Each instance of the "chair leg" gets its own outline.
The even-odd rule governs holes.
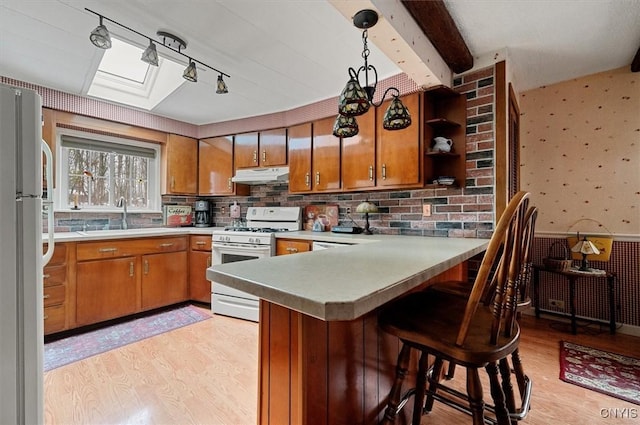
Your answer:
[[[403,344],[397,360],[396,373],[396,377],[390,392],[387,407],[381,424],[394,424],[397,413],[397,409],[402,397],[402,384],[407,374],[409,361],[410,359],[411,348],[408,344]]]
[[[430,394],[434,394],[437,390],[438,380],[439,380],[443,365],[443,361],[440,357],[436,357],[429,382],[429,393],[426,400],[424,408],[424,412],[429,412],[432,410],[434,402],[434,397]]]
[[[453,379],[455,375],[456,363],[456,362],[452,360],[450,361],[449,362],[448,369],[447,373],[445,377],[448,381],[449,380]]]
[[[469,403],[474,425],[484,425],[484,406],[482,385],[480,379],[479,374],[477,369],[472,367],[467,367],[467,391],[469,398]]]
[[[511,382],[511,368],[507,359],[508,358],[502,358],[499,363],[499,367],[501,378],[502,384],[502,388],[505,398],[507,408],[510,413],[515,413],[516,407],[513,386]],[[516,425],[517,421],[512,421],[512,425]]]
[[[423,351],[420,358],[415,392],[414,397],[414,408],[413,412],[412,425],[420,425],[421,418],[423,413],[424,399],[426,390],[428,367],[428,353]]]
[[[499,369],[496,361],[488,364],[485,368],[489,376],[490,389],[495,408],[495,413],[498,425],[510,425],[509,413],[505,401],[505,396],[504,394],[498,378]]]
[[[526,386],[526,380],[524,371],[518,349],[517,349],[511,354],[513,367],[518,387],[521,397],[524,394]]]

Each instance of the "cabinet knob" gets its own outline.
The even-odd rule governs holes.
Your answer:
[[[50,298],[50,294],[44,294],[43,297],[43,299],[47,299]]]
[[[146,275],[148,275],[149,271],[149,265],[148,260],[144,260],[143,269],[143,273]]]
[[[382,164],[382,179],[385,180],[386,178],[386,164]]]
[[[310,175],[309,173],[305,173],[305,184],[308,188],[310,185]]]
[[[294,247],[287,247],[286,250],[291,253],[297,253],[298,251],[298,249]]]
[[[369,175],[368,173],[369,177],[369,180],[372,181],[373,181],[373,167],[371,164],[369,167]]]
[[[170,247],[174,245],[174,243],[162,243],[158,246],[161,248],[165,248]]]
[[[48,319],[48,315],[44,315],[43,320],[47,320]]]
[[[50,274],[44,274],[43,277],[43,279],[47,279],[51,277]]]
[[[258,162],[257,152],[255,149],[253,152],[253,161],[256,165]]]
[[[207,242],[202,241],[198,241],[197,240],[196,245],[201,246],[203,246],[207,244]]]
[[[232,180],[230,176],[228,179],[228,189],[231,190],[232,188]]]
[[[320,183],[320,172],[316,172],[316,185],[319,185]]]
[[[263,150],[262,153],[262,161],[265,165],[266,163],[266,150]]]
[[[134,277],[135,269],[134,262],[130,262],[129,267],[129,275],[130,277]]]
[[[109,253],[116,252],[118,249],[114,247],[109,247],[105,248],[99,248],[98,251],[100,253]]]

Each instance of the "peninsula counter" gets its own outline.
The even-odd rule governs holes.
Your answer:
[[[208,279],[260,297],[259,376],[258,423],[274,425],[287,424],[329,425],[346,424],[376,424],[381,416],[394,375],[399,340],[377,330],[377,316],[381,307],[400,296],[442,280],[466,278],[466,261],[485,250],[489,241],[484,239],[442,238],[380,235],[360,236],[350,241],[358,244],[325,250],[214,266],[206,270]],[[288,232],[287,237],[306,237],[295,232]]]

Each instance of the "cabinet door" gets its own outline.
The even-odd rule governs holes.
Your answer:
[[[235,169],[255,167],[259,166],[258,143],[258,135],[257,131],[252,133],[237,134],[235,137]]]
[[[198,145],[196,139],[172,134],[167,137],[167,142],[163,150],[163,160],[166,165],[165,187],[162,193],[169,194],[197,194],[197,179]]]
[[[287,164],[287,150],[286,137],[287,133],[285,128],[278,129],[270,130],[260,132],[259,145],[259,158],[260,166],[268,167],[277,166],[282,166]]]
[[[376,141],[375,136],[375,118],[376,114],[374,108],[370,108],[366,114],[357,117],[359,132],[356,136],[342,139],[342,156],[341,160],[342,180],[342,187],[346,190],[369,188],[374,187],[376,183],[375,176],[375,145]]]
[[[311,123],[306,123],[289,128],[288,133],[289,178],[289,192],[308,192],[312,190],[311,181],[311,158],[312,128]]]
[[[211,252],[205,251],[190,251],[189,268],[189,299],[202,302],[209,303],[211,302],[211,282],[206,279],[206,269],[211,266]]]
[[[198,186],[200,195],[230,195],[234,193],[234,185],[231,181],[233,174],[233,139],[231,135],[226,137],[218,137],[203,139],[199,141],[199,151]]]
[[[383,118],[390,101],[384,102],[382,106],[376,109],[377,171],[377,187],[400,186],[417,186],[422,184],[421,173],[422,159],[421,155],[420,124],[420,100],[419,93],[402,97],[402,102],[408,109],[412,118],[412,125],[405,129],[392,131],[386,130],[382,127]]]
[[[340,139],[332,134],[335,117],[331,117],[321,120],[315,121],[313,125],[313,138],[312,145],[313,149],[312,158],[313,186],[313,191],[337,191],[340,187]]]
[[[179,252],[152,254],[142,256],[142,309],[144,310],[169,305],[187,300],[187,251],[181,251]]]
[[[139,263],[134,256],[114,259],[82,262],[77,264],[76,271],[77,275],[76,294],[76,317],[78,326],[90,324],[128,315],[136,312],[138,291],[137,282],[137,270]]]

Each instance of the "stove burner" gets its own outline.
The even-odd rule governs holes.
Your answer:
[[[284,232],[289,231],[289,229],[283,228],[268,228],[248,227],[225,227],[224,231],[239,232],[260,232],[267,233]]]

